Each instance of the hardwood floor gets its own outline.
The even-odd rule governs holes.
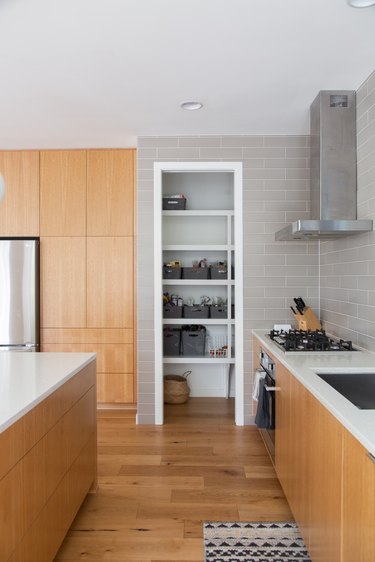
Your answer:
[[[257,429],[250,427],[235,427],[233,420],[233,400],[196,398],[183,405],[166,407],[164,426],[135,426],[134,413],[123,411],[100,411],[98,417],[99,491],[87,497],[56,557],[56,561],[72,562],[81,561],[129,562],[204,561],[202,520],[241,521],[265,521],[292,520],[293,518]]]

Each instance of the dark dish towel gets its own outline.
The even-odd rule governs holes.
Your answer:
[[[266,382],[264,378],[259,381],[259,395],[257,413],[256,412],[255,423],[258,428],[269,428],[270,424],[270,418],[269,405],[268,394],[265,388]]]

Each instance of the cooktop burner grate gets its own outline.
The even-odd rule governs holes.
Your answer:
[[[271,330],[267,336],[282,349],[286,352],[319,352],[356,351],[350,340],[336,339],[329,337],[324,330],[309,331],[297,330],[291,330],[287,331],[279,330]]]

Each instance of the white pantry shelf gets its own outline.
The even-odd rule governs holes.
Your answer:
[[[187,357],[177,356],[175,357],[164,357],[162,361],[166,364],[235,364],[235,357],[227,358],[223,358],[201,357]]]
[[[229,286],[234,285],[235,281],[233,280],[211,279],[163,279],[163,285],[171,285],[202,286],[215,286],[219,285],[224,286]]]
[[[207,251],[234,251],[234,245],[209,245],[205,244],[191,245],[186,245],[176,244],[174,245],[163,245],[162,250],[165,251],[198,251],[202,252]]]
[[[174,319],[163,318],[163,325],[192,325],[196,324],[203,325],[225,325],[230,324],[235,325],[235,319],[218,319],[208,318],[209,319],[202,318],[179,318],[181,319],[173,318]]]
[[[234,216],[234,210],[195,210],[179,211],[175,211],[162,211],[162,216],[180,216],[184,217],[201,216]]]

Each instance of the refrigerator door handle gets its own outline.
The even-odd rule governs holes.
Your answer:
[[[36,344],[26,344],[22,345],[0,345],[0,352],[10,352],[14,351],[21,352],[34,352],[38,351],[39,346]]]

